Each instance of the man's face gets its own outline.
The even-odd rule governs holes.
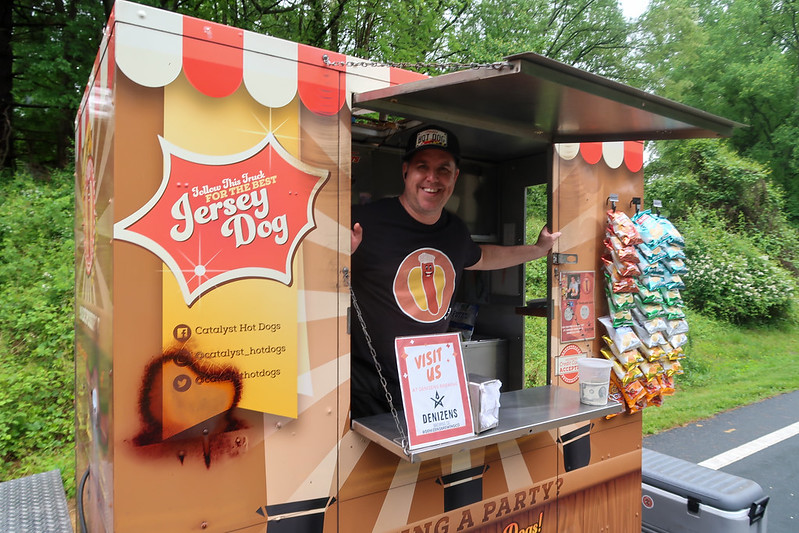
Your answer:
[[[440,216],[442,210],[452,194],[459,172],[452,155],[445,151],[432,148],[415,153],[411,160],[403,163],[404,191],[400,198],[404,207],[413,217],[421,222],[429,224],[435,223]]]

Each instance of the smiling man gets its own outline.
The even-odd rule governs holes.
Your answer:
[[[367,205],[353,207],[352,254],[352,279],[353,291],[363,312],[366,326],[395,407],[402,409],[393,340],[398,336],[435,334],[447,331],[449,324],[449,312],[456,286],[464,269],[487,270],[506,268],[545,256],[561,233],[551,234],[546,227],[541,230],[536,244],[515,246],[479,245],[473,242],[466,226],[459,218],[444,208],[454,190],[459,173],[460,152],[458,140],[452,132],[437,126],[425,126],[414,131],[407,144],[402,166],[404,189],[399,197],[383,199]],[[352,327],[351,407],[353,419],[390,411],[365,335],[358,324]]]

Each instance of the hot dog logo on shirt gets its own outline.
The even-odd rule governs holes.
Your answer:
[[[417,321],[426,323],[435,322],[443,318],[446,314],[449,308],[455,285],[455,270],[449,258],[439,250],[431,248],[422,248],[411,253],[403,260],[398,269],[394,280],[393,291],[397,304],[405,314]]]

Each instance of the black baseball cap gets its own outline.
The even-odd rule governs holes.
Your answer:
[[[460,153],[458,139],[451,131],[436,125],[427,125],[414,130],[407,142],[406,151],[403,157],[403,161],[409,161],[415,153],[427,149],[434,148],[446,151],[452,155],[457,165],[459,163]]]

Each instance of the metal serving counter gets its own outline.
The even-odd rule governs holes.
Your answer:
[[[393,418],[389,412],[352,421],[352,430],[410,462],[419,462],[501,442],[583,421],[623,412],[623,404],[610,400],[605,406],[592,406],[579,403],[579,392],[555,386],[538,387],[501,393],[499,423],[497,427],[476,435],[434,446],[418,448],[410,451],[407,456],[400,443],[400,436]],[[404,424],[404,416],[400,413],[400,420]]]

